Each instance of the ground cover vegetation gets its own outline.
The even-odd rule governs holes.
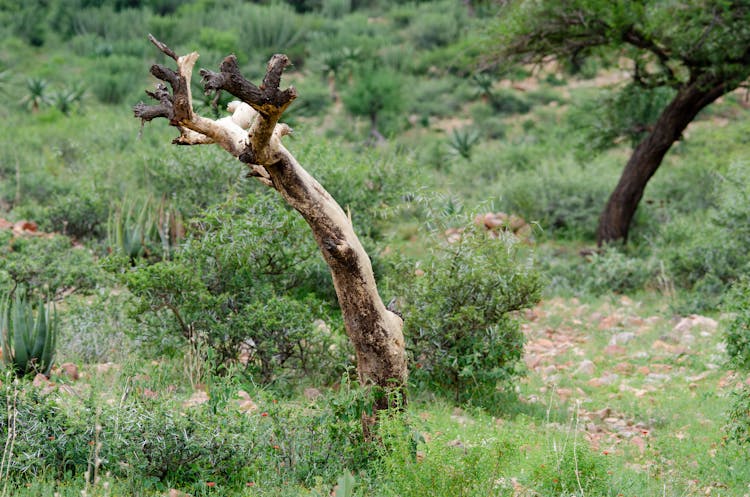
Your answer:
[[[744,2],[597,2],[538,2],[326,0],[251,3],[232,0],[62,1],[0,2],[0,115],[4,121],[0,150],[0,407],[0,496],[235,495],[260,496],[533,496],[744,496],[750,493],[750,258],[750,188],[747,97],[733,60],[748,53]],[[382,413],[370,434],[362,430],[380,400],[357,383],[358,352],[351,344],[328,267],[305,220],[272,190],[248,175],[247,167],[218,148],[170,146],[176,132],[164,122],[138,123],[131,110],[155,84],[148,67],[173,62],[147,42],[149,32],[181,54],[200,52],[199,66],[214,71],[230,52],[248,81],[260,83],[271,54],[286,53],[291,61],[281,86],[295,85],[298,96],[281,118],[295,129],[284,145],[341,206],[370,258],[381,300],[403,317],[409,372],[408,405]],[[598,247],[600,219],[630,157],[652,133],[662,111],[697,78],[730,74],[733,86],[691,118],[643,188],[627,230],[627,243]],[[230,94],[204,95],[196,70],[192,91],[194,110],[203,117],[226,118]],[[551,37],[522,38],[548,21],[581,49]],[[542,57],[535,66],[519,63],[499,48]]]

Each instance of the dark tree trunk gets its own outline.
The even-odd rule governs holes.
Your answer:
[[[651,132],[638,144],[626,165],[618,183],[610,197],[606,206],[600,217],[597,233],[597,242],[600,247],[606,243],[621,241],[626,243],[631,222],[648,182],[662,163],[664,157],[673,144],[678,140],[685,129],[700,111],[732,88],[723,82],[707,81],[703,77],[681,88],[675,97],[659,116]]]

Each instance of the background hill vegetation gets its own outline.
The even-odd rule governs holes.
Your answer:
[[[750,426],[750,257],[750,122],[746,89],[735,90],[702,111],[686,129],[646,188],[625,244],[596,247],[598,218],[634,147],[674,94],[670,88],[646,89],[633,84],[632,70],[619,52],[525,65],[496,57],[497,31],[506,1],[307,0],[282,2],[137,0],[0,1],[0,118],[0,291],[5,302],[23,294],[29,320],[2,312],[4,369],[0,380],[1,496],[156,495],[522,496],[748,495]],[[286,53],[293,62],[282,84],[296,86],[300,95],[281,119],[295,129],[284,143],[347,211],[373,262],[381,296],[403,312],[411,374],[408,412],[382,421],[377,444],[363,440],[360,420],[373,404],[355,385],[354,363],[329,274],[304,221],[220,149],[169,145],[176,132],[164,123],[139,124],[130,110],[154,84],[147,67],[164,59],[145,39],[150,32],[180,53],[200,52],[199,66],[214,70],[226,54],[236,53],[245,77],[258,82],[272,53]],[[34,322],[47,309],[46,329],[57,340],[50,378],[17,375],[11,351],[36,344],[36,328],[21,334],[22,322]],[[193,93],[200,114],[224,118],[228,95],[213,103],[196,84]]]

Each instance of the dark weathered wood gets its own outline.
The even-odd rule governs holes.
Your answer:
[[[703,78],[681,88],[675,97],[659,116],[651,131],[636,147],[625,167],[621,176],[600,217],[597,233],[597,242],[600,247],[605,243],[620,242],[627,242],[630,225],[648,182],[660,166],[664,157],[673,144],[680,139],[683,132],[701,110],[731,89],[725,82]]]

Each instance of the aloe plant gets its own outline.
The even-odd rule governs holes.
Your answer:
[[[113,210],[108,221],[108,242],[112,251],[125,255],[133,262],[141,257],[169,259],[176,247],[184,236],[184,229],[182,215],[178,210],[170,207],[163,198],[159,203],[150,197],[139,204],[134,201],[126,200]]]
[[[0,345],[3,361],[14,370],[17,375],[21,376],[31,373],[42,373],[48,376],[53,361],[59,327],[56,312],[53,305],[49,302],[45,303],[39,298],[35,312],[33,303],[28,301],[20,290],[13,295],[6,293],[0,303]]]
[[[108,234],[109,244],[112,250],[129,257],[132,262],[144,255],[146,248],[152,237],[155,225],[151,211],[150,201],[146,201],[140,207],[134,202],[124,201],[121,206],[113,211],[108,222]]]

